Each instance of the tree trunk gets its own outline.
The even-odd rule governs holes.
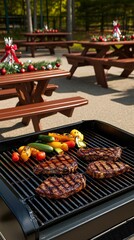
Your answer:
[[[67,0],[67,32],[71,33],[70,34],[68,37],[68,40],[71,40],[72,38],[72,0]]]
[[[75,0],[72,0],[72,29],[75,30]]]
[[[36,12],[37,6],[37,0],[34,0],[34,30],[37,29],[37,10]]]
[[[30,0],[26,0],[26,5],[27,19],[27,31],[29,32],[33,32],[32,20],[31,11]]]

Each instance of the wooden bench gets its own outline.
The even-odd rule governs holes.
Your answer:
[[[22,45],[22,44],[26,42],[26,40],[24,39],[20,39],[18,40],[14,39],[13,42],[13,44],[16,44],[19,49]]]
[[[87,102],[89,101],[84,98],[79,96],[78,96],[74,97],[55,100],[53,100],[37,103],[29,104],[21,106],[11,107],[13,108],[0,109],[0,121],[8,120],[13,119],[27,117],[31,117],[32,119],[33,124],[34,128],[35,131],[39,131],[41,130],[40,123],[40,119],[44,117],[45,117],[58,113],[58,112],[68,117],[71,117],[73,113],[75,107],[79,107],[89,103]]]
[[[9,98],[13,98],[18,96],[15,88],[10,88],[10,89],[8,88],[6,89],[0,89],[0,100],[4,100]],[[48,84],[47,88],[44,94],[47,96],[51,96],[54,90],[55,91],[58,87],[58,85],[52,84]]]
[[[64,54],[63,57],[64,55],[67,59],[68,63],[72,65],[71,69],[70,70],[70,76],[66,77],[69,79],[71,79],[71,78],[76,70],[78,66],[79,67],[90,65],[90,63],[86,61],[86,60],[85,56],[82,56],[81,53],[71,53],[69,54]],[[86,57],[93,57],[97,54],[94,52],[88,52],[86,55]]]
[[[70,41],[53,41],[49,42],[51,41],[45,42],[27,42],[21,43],[21,46],[23,46],[27,48],[30,48],[31,53],[32,57],[35,57],[35,51],[36,49],[41,47],[49,49],[51,55],[52,53],[52,55],[55,54],[54,50],[56,47],[67,48],[69,53],[70,53],[70,47],[74,45],[73,44],[77,41],[72,40]]]
[[[87,58],[87,60],[86,61],[93,65],[96,77],[97,82],[103,87],[107,88],[108,86],[105,71],[106,68],[109,68],[113,66],[115,67],[122,68],[124,69],[121,75],[121,77],[128,77],[130,73],[134,70],[134,58],[115,59],[103,58]]]

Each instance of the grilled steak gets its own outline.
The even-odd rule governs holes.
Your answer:
[[[40,196],[50,198],[58,199],[62,198],[66,198],[80,191],[86,187],[86,177],[79,173],[73,174],[74,173],[67,175],[66,175],[62,177],[50,177],[43,181],[40,186],[36,188],[36,194],[37,192]]]
[[[115,161],[119,158],[120,158],[122,153],[122,149],[119,147],[114,147],[104,148],[97,147],[93,148],[81,148],[77,151],[77,155],[85,160],[90,161],[94,161],[103,159],[104,160],[108,160]]]
[[[130,170],[130,166],[129,165],[124,163],[120,161],[121,162],[116,161],[118,162],[107,161],[99,160],[101,161],[96,161],[89,163],[88,168],[87,166],[87,170],[86,172],[91,176],[94,178],[110,178],[121,174]]]
[[[34,173],[37,174],[41,174],[39,173],[46,174],[66,174],[75,172],[78,167],[77,161],[69,156],[70,155],[58,155],[54,156],[48,160],[39,164],[34,167]]]

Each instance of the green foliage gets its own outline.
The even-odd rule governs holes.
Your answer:
[[[121,25],[121,30],[126,31],[133,31],[134,19],[134,1],[130,0],[73,0],[74,6],[74,23],[73,30],[78,31],[88,31],[92,32],[91,35],[94,31],[99,31],[103,34],[104,29],[112,29],[112,23],[113,19],[118,18]],[[66,30],[67,5],[67,0],[60,0],[42,1],[42,7],[41,2],[36,0],[37,4],[36,10],[37,12],[37,27],[42,27],[41,20],[41,13],[43,16],[43,22],[46,23],[47,21],[47,11],[48,13],[48,22],[49,28],[56,28],[62,30]],[[26,17],[26,1],[22,0],[14,1],[16,0],[7,0],[7,9],[8,15],[14,17],[16,16],[15,20],[9,19],[9,25],[16,30],[12,33],[11,29],[10,32],[12,35],[13,33],[16,38],[20,39],[21,37],[20,35],[16,36],[16,34],[20,30],[16,28],[17,16],[21,16],[24,21],[21,26],[21,31],[24,30],[25,32],[26,25],[25,21]],[[0,4],[0,17],[5,16],[5,11],[3,1]],[[34,0],[29,1],[31,4],[32,16],[34,16]],[[5,25],[5,18],[3,22],[2,28]],[[47,4],[48,2],[48,10],[47,8]],[[1,28],[1,21],[0,26]]]
[[[9,64],[8,62],[4,62],[0,63],[0,70],[3,69],[7,70],[6,71],[6,74],[20,73],[21,69],[25,69],[26,73],[28,70],[29,65],[32,65],[34,68],[34,70],[44,70],[42,69],[46,70],[49,69],[48,66],[50,67],[51,65],[52,69],[56,69],[57,67],[57,63],[60,64],[61,64],[61,60],[62,59],[58,58],[56,60],[51,62],[47,61],[35,62],[36,63],[29,61],[28,61],[24,63],[15,63]]]

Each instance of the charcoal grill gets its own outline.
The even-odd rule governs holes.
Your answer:
[[[41,183],[44,178],[43,176],[36,176],[33,172],[33,168],[37,163],[35,159],[31,157],[29,161],[25,163],[21,162],[14,163],[11,159],[12,152],[17,150],[18,147],[37,140],[38,133],[34,133],[0,142],[0,162],[1,166],[0,193],[0,229],[1,233],[0,238],[10,240],[25,240],[49,240],[71,240],[87,240],[91,239],[95,240],[121,240],[133,234],[134,232],[134,209],[133,205],[134,187],[133,183],[134,177],[133,173],[134,165],[134,136],[120,129],[101,121],[93,120],[89,121],[83,121],[61,127],[59,127],[40,132],[40,133],[57,132],[62,133],[69,132],[74,128],[79,130],[84,134],[87,147],[105,147],[120,146],[123,150],[122,157],[122,161],[130,165],[132,170],[119,176],[109,179],[96,180],[86,175],[87,181],[87,185],[85,189],[78,193],[66,199],[56,200],[41,198],[35,194],[35,188]],[[78,160],[78,172],[85,173],[87,163],[77,157],[76,153],[77,147],[68,151],[68,154]],[[47,158],[49,158],[55,153],[50,153]]]

